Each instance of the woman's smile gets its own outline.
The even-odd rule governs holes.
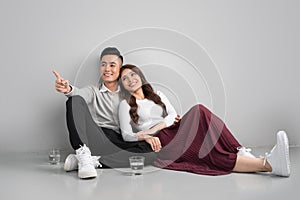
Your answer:
[[[137,81],[132,81],[129,83],[129,87],[131,87],[131,88],[135,86],[137,83]]]
[[[140,76],[133,71],[129,69],[125,69],[123,72],[121,78],[123,86],[124,84],[125,89],[131,92],[134,92],[142,86],[142,82]]]

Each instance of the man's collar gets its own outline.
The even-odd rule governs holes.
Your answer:
[[[100,87],[100,90],[98,91],[102,92],[106,92],[115,93],[110,90],[102,83]],[[114,92],[119,92],[120,91],[120,87],[118,84],[118,87],[116,91]]]

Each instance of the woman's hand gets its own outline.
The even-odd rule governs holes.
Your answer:
[[[178,123],[180,121],[181,117],[178,113],[174,121],[174,124]]]
[[[145,131],[140,131],[136,133],[136,138],[137,136],[138,141],[142,141],[146,139],[146,138],[150,136],[149,131],[147,130]]]
[[[161,149],[162,148],[161,143],[158,137],[149,136],[145,138],[145,141],[150,144],[150,145],[154,152],[159,152]]]
[[[154,137],[150,135],[149,136],[147,131],[141,131],[137,133],[136,136],[137,137],[139,141],[143,141],[143,140],[147,142],[151,147],[154,152],[158,152],[162,149],[160,141],[158,137]]]

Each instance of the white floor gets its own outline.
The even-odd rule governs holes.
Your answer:
[[[63,199],[80,200],[93,199],[108,199],[129,200],[138,199],[145,200],[170,199],[174,200],[185,199],[220,199],[240,200],[247,199],[299,199],[299,193],[300,178],[299,169],[300,161],[299,157],[300,153],[300,148],[290,148],[292,168],[292,175],[288,178],[284,178],[272,176],[264,174],[243,174],[233,173],[229,175],[213,177],[193,174],[189,173],[158,169],[153,167],[146,167],[144,175],[140,176],[129,176],[126,172],[130,169],[98,169],[98,178],[87,180],[80,180],[77,176],[77,171],[65,173],[62,168],[62,163],[59,165],[50,165],[47,161],[47,156],[39,155],[13,155],[0,157],[0,200],[33,199],[53,199],[58,200]],[[253,152],[258,154],[263,153],[261,149],[254,149]]]

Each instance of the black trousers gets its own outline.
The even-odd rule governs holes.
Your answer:
[[[114,168],[123,167],[129,167],[129,157],[136,155],[141,155],[145,157],[145,165],[151,164],[156,158],[156,153],[152,149],[150,145],[144,141],[134,142],[125,142],[120,134],[111,129],[100,127],[95,123],[91,115],[87,105],[84,99],[80,96],[72,96],[74,97],[69,97],[66,103],[66,111],[67,125],[69,133],[69,137],[72,148],[75,150],[79,148],[85,143],[90,149],[93,155],[101,156],[100,163],[106,167]]]

